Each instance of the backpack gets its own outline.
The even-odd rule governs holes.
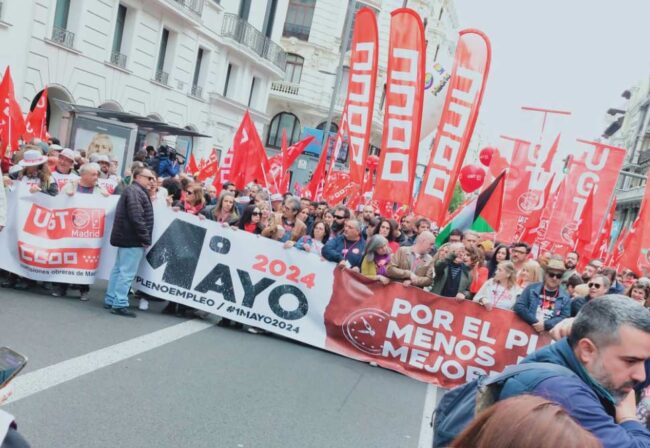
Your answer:
[[[553,376],[570,376],[576,374],[569,369],[560,365],[544,362],[533,362],[508,367],[502,373],[481,376],[475,380],[452,389],[445,394],[433,414],[433,427],[435,432],[433,448],[448,447],[453,441],[472,421],[477,414],[489,407],[499,400],[499,396],[506,380],[524,372],[537,369],[545,371],[534,384],[529,385],[531,391],[540,382]]]

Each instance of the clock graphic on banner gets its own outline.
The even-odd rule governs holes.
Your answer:
[[[371,355],[381,355],[383,348],[383,344],[389,319],[389,315],[382,310],[369,308],[355,311],[347,317],[342,326],[343,334],[347,341],[351,343],[358,350]]]

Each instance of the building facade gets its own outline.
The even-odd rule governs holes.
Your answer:
[[[83,149],[93,132],[109,134],[115,147],[129,147],[119,153],[126,164],[128,153],[147,144],[155,145],[165,142],[177,147],[181,153],[192,151],[204,158],[215,148],[222,154],[227,150],[244,113],[248,108],[261,134],[271,117],[266,113],[271,83],[284,78],[286,55],[277,42],[281,38],[289,0],[0,0],[0,71],[10,66],[14,81],[16,97],[25,113],[36,104],[44,87],[48,86],[49,106],[49,133],[75,149]]]
[[[289,0],[280,43],[287,53],[287,66],[284,79],[272,82],[268,110],[271,121],[263,137],[269,155],[277,153],[280,149],[282,130],[286,129],[289,142],[293,143],[308,134],[317,136],[317,142],[322,145],[331,99],[335,98],[334,115],[330,131],[337,132],[347,92],[350,45],[342,50],[343,35],[348,7],[356,10],[366,6],[376,12],[379,35],[379,58],[371,141],[368,150],[370,154],[378,154],[381,144],[384,113],[384,97],[387,69],[390,12],[403,6],[404,0]],[[441,59],[453,57],[458,27],[458,20],[452,0],[408,0],[407,6],[417,11],[423,18],[427,43],[427,72],[433,72],[433,64]],[[296,182],[303,184],[308,181],[317,163],[320,150],[317,143],[315,150],[302,156],[292,168],[292,185]],[[340,84],[335,85],[341,50],[345,51],[345,60]],[[421,176],[422,167],[428,163],[429,155],[426,151],[421,151],[418,158],[419,171]],[[348,153],[344,148],[338,161],[342,164],[347,164]]]
[[[606,117],[606,127],[603,136],[610,144],[621,147],[626,148],[627,152],[621,175],[618,182],[615,194],[617,202],[616,220],[619,228],[629,227],[638,215],[647,180],[642,177],[647,176],[650,166],[650,77],[622,93],[620,103],[615,107],[608,109]],[[633,175],[625,175],[625,171]]]

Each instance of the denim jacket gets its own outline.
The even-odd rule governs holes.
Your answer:
[[[541,295],[543,286],[543,282],[528,285],[517,300],[513,310],[520,317],[529,324],[533,324],[538,322],[536,314],[541,302]],[[553,317],[544,321],[544,329],[547,331],[551,329],[562,320],[571,316],[571,299],[567,291],[560,287],[558,295],[555,302],[554,308]]]

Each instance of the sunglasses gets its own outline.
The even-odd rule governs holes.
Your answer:
[[[334,219],[341,220],[345,219],[345,216],[341,216],[333,215]]]
[[[138,176],[143,177],[149,180],[150,181],[155,181],[156,179],[155,177],[151,176],[140,175]]]
[[[563,273],[556,273],[548,272],[547,275],[552,278],[561,279],[563,275]]]
[[[589,284],[588,282],[588,287],[591,288],[599,289],[604,285],[598,283],[590,282]]]
[[[262,214],[262,212],[253,212],[252,215],[255,216],[261,216]]]

